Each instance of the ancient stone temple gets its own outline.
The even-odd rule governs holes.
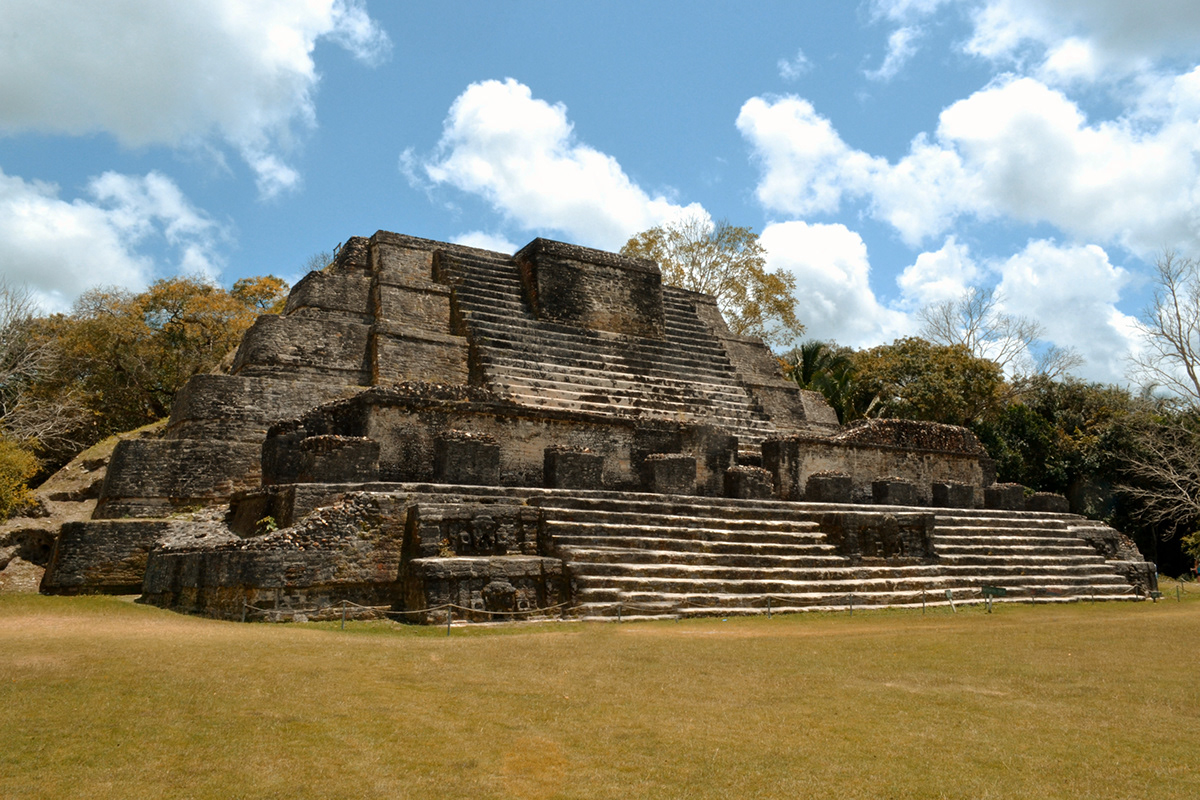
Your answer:
[[[267,608],[272,618],[388,613],[416,622],[546,615],[625,617],[777,612],[836,606],[970,602],[1003,588],[1007,599],[1134,598],[1154,588],[1154,569],[1120,533],[1067,512],[1065,500],[994,483],[990,461],[969,430],[926,423],[879,419],[842,428],[822,397],[786,382],[762,342],[730,333],[711,297],[663,285],[657,264],[538,238],[513,256],[382,232],[348,241],[331,265],[296,284],[282,315],[261,317],[243,340],[229,373],[197,376],[182,390],[160,437],[124,440],[115,450],[92,521],[64,525],[41,588],[48,592],[136,592],[146,601],[188,612],[238,619]]]

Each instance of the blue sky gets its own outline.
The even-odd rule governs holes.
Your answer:
[[[1086,359],[1079,376],[1123,382],[1154,258],[1166,248],[1200,256],[1200,3],[1183,0],[870,0],[862,2],[456,2],[161,0],[0,1],[0,274],[35,291],[47,309],[62,310],[91,285],[141,286],[179,272],[206,275],[226,285],[243,276],[271,273],[296,281],[308,256],[378,229],[512,250],[540,235],[612,250],[637,231],[691,213],[759,230],[772,264],[798,276],[801,315],[812,335],[863,348],[916,332],[915,310],[977,286],[997,288],[1008,311],[1038,320],[1049,343],[1074,348]]]

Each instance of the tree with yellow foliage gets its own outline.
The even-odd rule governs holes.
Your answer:
[[[796,315],[795,277],[783,270],[767,271],[765,252],[752,228],[734,226],[723,220],[714,223],[706,217],[693,216],[646,230],[630,238],[620,251],[622,255],[652,259],[659,263],[664,284],[713,295],[731,331],[735,334],[758,337],[775,350],[785,348],[804,332],[804,327]]]

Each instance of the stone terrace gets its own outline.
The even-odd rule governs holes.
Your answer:
[[[720,341],[700,319],[690,293],[663,286],[664,337],[660,339],[586,328],[536,317],[526,302],[516,262],[508,258],[445,254],[440,260],[441,273],[457,286],[456,301],[477,356],[478,381],[510,396],[515,402],[533,407],[600,413],[624,413],[654,418],[718,425],[736,434],[742,447],[751,450],[779,430],[745,388]]]

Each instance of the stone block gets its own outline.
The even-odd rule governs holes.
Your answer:
[[[958,508],[969,509],[976,507],[976,492],[975,487],[969,484],[954,482],[934,482],[932,486],[932,506],[940,508]]]
[[[893,478],[879,479],[872,482],[872,497],[875,504],[884,505],[915,506],[919,504],[916,488],[911,482]]]
[[[41,590],[49,594],[128,594],[141,592],[148,554],[161,537],[189,530],[195,524],[188,521],[146,520],[107,520],[103,521],[69,522],[64,524],[43,580]]]
[[[407,558],[430,558],[435,557],[537,555],[539,550],[540,513],[535,509],[514,503],[452,503],[422,502],[409,508],[405,525],[404,550]]]
[[[984,505],[985,509],[1004,510],[1025,510],[1025,501],[1024,488],[1021,484],[1009,483],[988,485],[984,490]]]
[[[520,268],[525,290],[539,318],[587,328],[658,339],[664,335],[661,276],[657,264],[651,260],[625,257],[611,253],[539,238],[534,240],[513,256]]]
[[[371,325],[342,319],[331,319],[294,315],[288,317],[261,315],[245,335],[235,357],[232,374],[247,377],[314,378],[336,383],[365,385],[369,384],[368,353]]]
[[[151,517],[166,515],[179,508],[209,505],[225,501],[233,492],[253,488],[259,484],[261,472],[261,445],[251,442],[181,440],[129,439],[119,443],[114,450],[94,516],[95,520],[129,516]]]
[[[646,457],[643,468],[644,478],[644,489],[650,492],[664,494],[691,495],[695,493],[696,485],[696,459],[691,456],[679,454],[656,453]]]
[[[467,338],[448,334],[415,330],[404,331],[403,326],[378,324],[372,335],[371,380],[377,384],[388,384],[411,381],[445,384],[466,384],[469,378]]]
[[[313,483],[365,482],[378,480],[380,443],[366,437],[322,435],[307,437],[300,442],[301,464],[299,483]]]
[[[458,431],[449,431],[437,436],[434,443],[434,481],[441,483],[494,486],[500,484],[500,447],[492,437]]]
[[[1067,499],[1062,495],[1046,492],[1037,492],[1025,499],[1025,509],[1029,511],[1055,513],[1069,513],[1070,509]]]
[[[809,502],[830,503],[848,503],[852,502],[853,486],[853,479],[849,475],[838,473],[819,473],[809,476],[805,489],[805,501]]]
[[[602,478],[604,458],[601,454],[585,451],[563,448],[551,447],[544,450],[544,484],[547,488],[568,489],[587,489],[592,490],[602,488]]]
[[[370,322],[372,315],[370,299],[371,277],[360,273],[314,272],[309,273],[293,287],[287,300],[284,314],[339,316],[361,322]]]
[[[932,512],[838,512],[823,513],[820,521],[821,529],[825,534],[828,542],[836,547],[839,554],[855,561],[905,563],[926,562],[934,558],[932,539],[935,518]]]
[[[744,499],[769,499],[773,497],[774,491],[774,486],[772,473],[760,467],[744,466],[736,466],[726,469],[724,476],[724,496],[729,498]]]

